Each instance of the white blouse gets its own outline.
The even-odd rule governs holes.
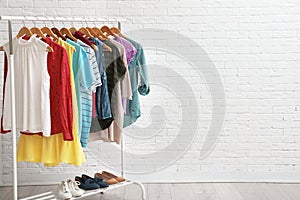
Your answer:
[[[28,41],[21,39],[13,38],[14,73],[15,95],[16,127],[18,131],[21,131],[35,133],[42,132],[44,136],[50,136],[51,131],[50,104],[50,98],[49,94],[50,88],[50,77],[47,68],[47,44],[33,36]],[[9,66],[6,81],[3,113],[3,128],[6,130],[11,130],[11,73]],[[9,56],[9,44],[5,43],[4,49]]]

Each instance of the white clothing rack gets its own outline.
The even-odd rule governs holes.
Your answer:
[[[17,178],[17,140],[16,127],[15,98],[14,75],[14,60],[12,40],[12,22],[17,21],[34,21],[32,22],[39,21],[44,22],[48,21],[53,22],[109,22],[113,23],[114,22],[118,23],[118,27],[121,31],[121,22],[125,22],[127,20],[123,18],[106,18],[88,17],[84,18],[76,17],[65,17],[31,16],[0,16],[0,20],[7,20],[8,24],[9,48],[9,53],[8,57],[9,61],[9,68],[11,71],[11,87],[12,95],[11,93],[12,111],[11,119],[12,123],[11,130],[12,134],[13,150],[13,199],[18,200],[18,192],[17,185],[18,187]],[[142,193],[142,199],[145,200],[146,198],[145,189],[143,185],[139,182],[135,181],[127,181],[126,182],[110,186],[107,189],[99,190],[95,192],[86,193],[83,197],[93,195],[99,193],[104,193],[105,191],[117,188],[131,184],[136,184],[141,187]],[[124,141],[122,138],[121,145],[121,173],[123,177],[125,177],[124,168]],[[71,199],[76,199],[75,197]]]

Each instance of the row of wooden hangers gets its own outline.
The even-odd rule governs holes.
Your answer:
[[[28,27],[24,26],[19,31],[16,37],[19,38],[24,36],[25,35],[29,37],[33,36],[34,34],[38,37],[45,39],[47,35],[53,38],[54,41],[57,41],[59,37],[60,38],[66,41],[66,37],[76,42],[78,40],[73,35],[77,30],[74,26],[69,29],[64,27],[59,30],[57,27],[50,28],[46,26],[42,28],[34,27],[30,29]],[[100,28],[96,27],[90,28],[92,27],[82,27],[78,29],[78,31],[88,38],[95,37],[102,41],[107,40],[109,35],[114,37],[117,35],[116,34],[124,38],[126,38],[121,32],[118,28],[114,27],[110,28],[107,26],[103,26]],[[103,46],[106,50],[111,52],[112,51],[110,47],[104,44]],[[53,52],[53,51],[52,47],[48,46],[47,49],[48,52]],[[98,50],[96,46],[92,45],[93,50]],[[0,46],[0,51],[4,51],[4,50],[3,46]]]

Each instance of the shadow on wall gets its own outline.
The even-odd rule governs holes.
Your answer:
[[[163,169],[171,165],[185,154],[199,134],[203,135],[201,147],[197,148],[200,160],[206,157],[214,148],[218,140],[223,125],[225,114],[225,94],[223,84],[219,74],[216,68],[205,51],[197,43],[183,35],[173,31],[161,29],[140,29],[123,34],[138,41],[142,44],[146,52],[151,52],[155,54],[151,60],[147,54],[147,67],[149,72],[150,86],[151,87],[149,96],[141,97],[142,116],[139,121],[124,131],[125,141],[125,165],[126,173],[152,173]],[[119,167],[115,160],[119,158],[120,151],[118,146],[110,144],[91,143],[88,148],[90,155],[107,167],[118,171]],[[199,120],[203,114],[208,118],[207,125],[200,124]],[[207,91],[208,96],[205,100],[202,95],[203,90]],[[200,113],[200,107],[207,107],[207,111]],[[104,152],[109,152],[108,154],[104,153],[99,154],[99,148]],[[181,62],[184,66],[177,65]]]

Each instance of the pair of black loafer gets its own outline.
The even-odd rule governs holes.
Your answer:
[[[93,178],[87,175],[83,174],[81,177],[77,176],[75,177],[75,181],[77,181],[81,184],[79,184],[79,188],[86,190],[92,190],[101,188],[105,188],[109,186],[103,179],[97,177]]]

